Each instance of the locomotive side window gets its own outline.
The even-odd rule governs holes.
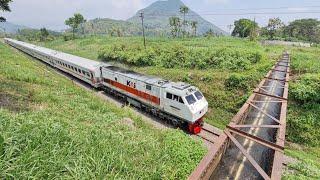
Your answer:
[[[173,94],[173,99],[174,101],[178,101],[179,97],[180,96],[174,95]]]
[[[173,95],[171,93],[167,93],[166,96],[167,99],[172,99]]]
[[[150,91],[151,91],[152,87],[151,85],[146,85],[146,89]]]
[[[183,104],[184,104],[184,103],[181,97],[179,97],[179,102]]]
[[[172,99],[170,100],[176,101],[180,103],[184,104],[184,103],[181,97],[176,95],[170,94],[172,93],[167,93],[166,96],[167,99]]]
[[[115,77],[115,81],[117,81],[117,77]]]

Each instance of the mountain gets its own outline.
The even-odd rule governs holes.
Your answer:
[[[185,6],[185,5],[182,1],[178,0],[166,0],[164,1],[157,1],[152,4],[149,6],[137,12],[136,15],[128,19],[129,22],[136,23],[141,23],[140,13],[142,12],[144,13],[146,29],[163,30],[168,30],[168,32],[170,28],[169,25],[169,18],[173,16],[175,16],[179,17],[183,20],[183,16],[179,11],[181,6]],[[204,19],[198,14],[190,9],[187,15],[186,16],[186,21],[197,21],[198,23],[198,35],[201,35],[205,33],[210,29],[211,29],[217,34],[221,34],[226,35],[227,33],[218,27]]]
[[[92,20],[88,21],[82,25],[79,31],[81,32],[83,31],[88,34],[110,34],[116,36],[120,35],[122,36],[137,35],[141,35],[141,22],[140,13],[144,12],[145,27],[145,31],[147,36],[166,36],[170,33],[169,18],[172,16],[176,16],[182,19],[183,15],[179,11],[180,7],[185,5],[182,1],[178,0],[168,0],[164,1],[160,0],[143,9],[138,11],[134,16],[125,21],[121,20],[115,20],[107,18],[99,18]],[[198,35],[202,35],[211,29],[215,33],[221,35],[227,35],[227,33],[218,27],[204,19],[194,11],[190,10],[186,17],[186,21],[198,21],[197,32]],[[185,30],[191,32],[191,28],[189,27]]]
[[[7,33],[15,34],[20,30],[24,29],[28,29],[28,27],[14,24],[9,22],[0,22],[0,32],[4,32],[5,31]]]

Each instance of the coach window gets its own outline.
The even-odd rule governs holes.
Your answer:
[[[115,77],[115,81],[117,81],[117,77]]]
[[[146,85],[146,89],[150,91],[152,90],[152,86],[150,85]]]
[[[85,71],[83,70],[82,69],[82,74],[85,75]]]
[[[166,96],[167,99],[171,99],[172,100],[173,95],[171,93],[167,93]]]

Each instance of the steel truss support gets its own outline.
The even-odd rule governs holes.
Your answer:
[[[237,141],[235,137],[232,136],[231,133],[227,130],[224,131],[225,133],[229,138],[237,147],[242,153],[249,161],[253,166],[265,180],[271,180],[271,178],[269,176],[260,166],[254,159],[252,156],[248,154],[241,144]]]
[[[258,110],[262,113],[264,114],[273,120],[280,124],[282,123],[276,118],[271,115],[260,108],[249,102],[246,103]]]

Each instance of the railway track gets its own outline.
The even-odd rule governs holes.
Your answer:
[[[277,179],[281,179],[285,136],[288,88],[290,65],[290,58],[288,53],[284,52],[281,58],[273,67],[261,82],[224,131],[217,139],[214,139],[214,144],[209,151],[189,177],[189,179]]]
[[[223,133],[220,129],[214,127],[206,123],[204,123],[201,133],[194,135],[202,139],[207,146],[209,148],[214,145],[219,136]]]

